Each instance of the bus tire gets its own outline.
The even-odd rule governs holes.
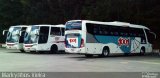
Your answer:
[[[102,54],[99,56],[104,57],[109,56],[110,52],[109,48],[108,47],[104,47],[102,51]]]
[[[43,54],[46,52],[44,51],[38,51],[38,53]]]
[[[20,51],[20,52],[24,53],[25,52],[22,48]]]
[[[140,55],[144,55],[145,53],[145,47],[142,47],[140,50]]]
[[[89,58],[93,57],[93,55],[91,54],[85,54],[85,56]]]
[[[57,45],[53,45],[52,44],[51,49],[49,53],[51,54],[55,54],[58,53],[58,49]]]
[[[36,51],[30,51],[30,53],[36,53]]]
[[[125,56],[129,56],[130,53],[124,53]]]

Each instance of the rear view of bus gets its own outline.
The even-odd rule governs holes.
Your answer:
[[[30,27],[26,30],[26,31],[24,39],[24,46],[23,46],[26,52],[27,51],[34,52],[38,52],[42,53],[46,51],[50,53],[55,53],[61,50],[64,50],[64,25],[34,25]]]
[[[84,43],[85,39],[84,41],[85,38],[85,35],[84,35],[86,32],[82,30],[84,29],[82,25],[83,25],[82,21],[80,20],[75,20],[73,21],[69,21],[66,23],[65,38],[65,51],[69,53],[85,53],[85,47]]]
[[[16,26],[11,26],[8,31],[6,39],[6,48],[9,49],[18,49],[22,52],[24,52],[23,47],[23,40],[25,31],[27,27],[28,27],[30,26],[23,25],[20,25]],[[7,30],[3,31],[3,34],[5,34],[5,31]]]

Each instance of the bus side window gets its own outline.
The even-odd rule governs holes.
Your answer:
[[[27,28],[28,27],[22,27],[22,31],[25,31]]]
[[[65,28],[61,28],[61,33],[63,37],[64,35]]]
[[[114,27],[112,25],[110,28],[110,35],[113,36],[114,34]]]
[[[117,26],[113,27],[113,31],[112,29],[113,33],[114,34],[112,35],[117,36],[119,35],[118,28],[120,27],[115,27]]]
[[[40,32],[39,39],[38,43],[47,43],[48,39],[49,31],[49,27],[42,27],[44,26],[40,27]]]
[[[135,28],[131,28],[132,37],[136,37],[136,29]]]
[[[124,28],[125,36],[128,37],[129,35],[129,28],[127,27]]]
[[[144,30],[143,29],[139,29],[139,35],[141,38],[141,43],[147,44],[146,43],[146,38],[144,32]]]
[[[119,29],[119,34],[120,36],[124,36],[124,30],[121,26]]]
[[[19,42],[22,43],[24,42],[24,39],[25,31],[27,27],[22,27],[21,32],[22,30],[22,33],[19,39]]]
[[[94,35],[94,25],[89,23],[86,23],[87,32],[90,34]]]
[[[99,27],[99,35],[102,35],[102,28],[99,24],[98,29]]]
[[[105,35],[109,35],[109,27],[111,26],[106,26],[104,29],[104,33]]]
[[[108,33],[107,26],[101,25],[102,33],[102,35],[108,35]]]
[[[94,34],[99,35],[99,28],[98,27],[94,25]]]
[[[59,36],[61,35],[61,32],[59,27],[51,27],[51,30],[50,35],[54,35]]]

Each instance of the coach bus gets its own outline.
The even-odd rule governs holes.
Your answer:
[[[142,55],[147,52],[151,52],[152,50],[152,42],[154,41],[155,35],[154,33],[150,31],[150,29],[146,27],[141,25],[137,25],[124,22],[117,22],[119,21],[111,22],[101,22],[97,21],[81,20],[73,20],[66,22],[65,37],[65,51],[69,53],[74,53],[83,54],[87,57],[91,57],[94,55],[105,56],[109,56],[109,54],[114,53],[122,53],[127,54],[134,53],[138,53]]]
[[[64,29],[65,29],[64,25],[34,25],[32,26],[28,28],[27,28],[24,39],[24,46],[23,46],[25,51],[35,52],[44,53],[45,51],[51,53],[57,53],[59,51],[64,51]]]
[[[3,35],[6,35],[6,46],[4,46],[8,49],[17,49],[21,51],[22,52],[24,52],[23,46],[24,36],[25,30],[28,29],[26,28],[30,26],[27,25],[15,25],[17,26],[12,26],[8,29],[10,30],[5,30],[3,31]],[[7,31],[7,35],[6,33]]]

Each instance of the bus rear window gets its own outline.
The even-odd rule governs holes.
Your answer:
[[[81,30],[82,28],[82,22],[80,21],[76,21],[78,22],[67,22],[66,25],[66,30]]]

